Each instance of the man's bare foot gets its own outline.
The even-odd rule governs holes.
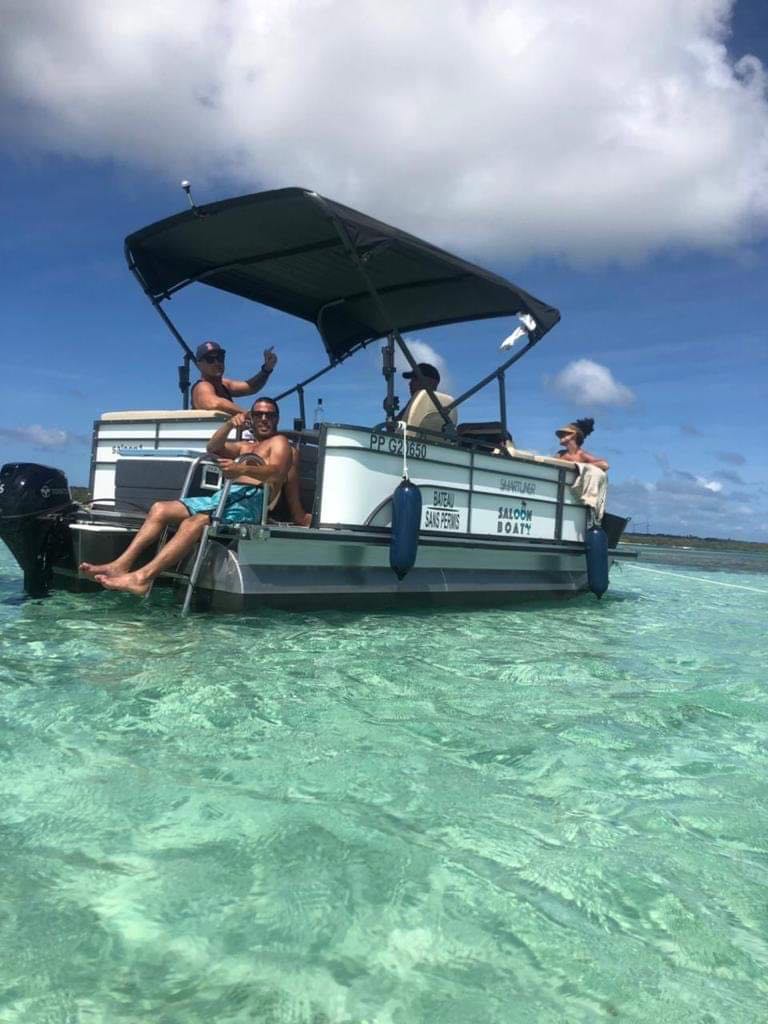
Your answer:
[[[305,527],[310,527],[312,522],[312,514],[307,512],[300,516],[294,519],[294,525]]]
[[[139,596],[144,596],[149,590],[149,581],[143,579],[137,572],[114,575],[101,574],[96,576],[95,580],[106,589],[129,593]]]
[[[118,575],[126,571],[115,562],[108,563],[97,565],[91,563],[83,562],[79,566],[79,572],[95,580],[97,575],[112,576]]]

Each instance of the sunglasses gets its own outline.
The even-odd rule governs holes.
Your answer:
[[[201,361],[210,364],[221,362],[224,362],[226,353],[223,349],[215,353],[205,355],[201,357]]]
[[[276,418],[277,414],[273,411],[269,412],[263,411],[256,411],[251,413],[251,419],[257,419],[262,418],[271,419]]]

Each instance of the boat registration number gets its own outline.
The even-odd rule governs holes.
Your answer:
[[[369,446],[370,450],[395,455],[403,455],[403,438],[392,435],[373,433],[370,435]],[[427,445],[419,442],[408,440],[405,453],[408,458],[427,459]]]

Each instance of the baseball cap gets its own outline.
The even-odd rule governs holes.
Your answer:
[[[424,378],[433,380],[439,384],[440,380],[440,373],[433,365],[426,363],[418,363],[417,366],[419,375]],[[406,379],[411,379],[416,375],[414,370],[405,371],[402,376]]]
[[[204,341],[197,347],[195,355],[196,360],[200,360],[204,356],[208,354],[219,352],[223,355],[225,351],[219,343],[214,341]]]

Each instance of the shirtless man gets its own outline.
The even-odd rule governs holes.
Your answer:
[[[231,399],[252,394],[260,390],[265,384],[277,363],[277,357],[272,346],[264,350],[264,362],[258,374],[244,381],[240,381],[223,377],[226,352],[216,341],[207,341],[200,344],[196,351],[196,361],[202,377],[191,389],[192,409],[220,411],[233,415],[246,412]],[[301,503],[298,466],[299,457],[297,449],[292,449],[292,466],[286,482],[285,496],[294,525],[309,526],[311,522],[311,514],[306,512]],[[246,422],[245,427],[251,426]]]
[[[246,411],[232,401],[234,397],[241,397],[257,393],[264,387],[277,363],[277,356],[271,347],[264,349],[264,362],[259,372],[246,380],[234,380],[223,376],[226,352],[216,341],[205,341],[198,346],[195,356],[201,379],[193,385],[191,393],[192,409],[222,411],[231,415]]]
[[[192,497],[176,501],[161,501],[153,504],[144,523],[124,553],[111,563],[99,565],[82,562],[79,570],[107,589],[122,591],[141,596],[146,594],[153,579],[163,571],[176,565],[197,543],[219,502],[221,491],[206,497]],[[261,522],[265,489],[282,487],[291,467],[291,449],[286,438],[276,432],[279,413],[278,405],[272,398],[258,398],[250,411],[254,441],[228,442],[227,437],[231,430],[244,427],[248,415],[239,411],[219,427],[208,443],[208,451],[217,456],[219,468],[224,476],[233,481],[222,522]],[[176,533],[147,565],[132,571],[132,567],[140,554],[157,541],[167,526],[177,526]],[[240,455],[257,455],[263,464],[255,465],[233,462]]]
[[[590,418],[585,418],[574,421],[554,432],[564,447],[557,453],[555,457],[571,462],[591,464],[606,472],[610,468],[606,460],[598,458],[583,450],[582,445],[585,439],[594,430],[594,420]]]

